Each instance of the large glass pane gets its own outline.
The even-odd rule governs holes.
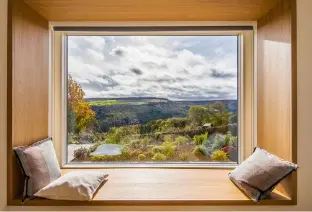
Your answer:
[[[68,134],[68,162],[133,162],[138,163],[155,162],[159,163],[178,162],[238,162],[238,63],[237,36],[68,36],[67,56],[68,72],[67,130]]]

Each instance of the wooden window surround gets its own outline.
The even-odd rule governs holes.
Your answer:
[[[74,5],[65,5],[71,2],[44,0],[11,0],[8,6],[8,89],[7,95],[8,161],[8,205],[21,205],[20,196],[22,189],[22,179],[12,151],[12,147],[23,145],[28,145],[49,135],[48,109],[49,73],[49,21],[103,21],[107,22],[118,21],[221,21],[257,21],[257,64],[257,101],[256,106],[258,114],[257,125],[257,145],[268,150],[282,158],[296,163],[296,117],[296,0],[256,0],[252,1],[238,0],[234,5],[232,0],[213,1],[195,1],[191,3],[181,5],[180,1],[172,1],[154,0],[148,1],[136,0],[132,9],[120,1],[109,4],[105,1],[95,0],[96,4],[80,5],[84,1],[79,1]],[[94,201],[87,202],[53,201],[40,199],[27,202],[26,205],[148,205],[243,205],[256,204],[250,200],[228,180],[229,169],[136,169],[102,169],[110,174],[109,179],[95,195]],[[297,184],[296,173],[282,182],[273,193],[271,199],[262,201],[259,205],[296,204],[297,198]],[[62,169],[63,174],[76,169]],[[155,9],[151,13],[146,13],[151,7]]]

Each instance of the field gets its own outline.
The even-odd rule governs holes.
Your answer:
[[[69,133],[70,143],[90,143],[94,144],[90,149],[82,148],[75,151],[75,161],[98,161],[147,162],[211,162],[209,161],[233,162],[237,161],[237,102],[233,100],[219,101],[170,101],[165,99],[149,98],[126,98],[122,99],[86,99],[95,113],[96,120],[92,128],[79,133]],[[120,155],[91,155],[99,146],[103,147],[107,144],[117,144],[122,147]]]
[[[100,100],[98,101],[91,101],[90,104],[92,106],[101,106],[118,105],[122,105],[120,104],[127,105],[140,105],[145,104],[148,102],[138,101],[126,101],[110,100]]]

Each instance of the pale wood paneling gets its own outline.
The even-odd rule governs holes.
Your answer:
[[[40,14],[51,21],[245,21],[256,20],[266,13],[270,9],[281,0],[112,0],[62,0],[24,0]]]
[[[258,21],[258,77],[258,145],[272,153],[286,160],[296,162],[296,98],[295,94],[296,90],[296,50],[295,33],[296,28],[295,21],[295,0],[284,0],[264,17]],[[295,174],[284,181],[279,188],[282,192],[295,198]]]
[[[21,194],[23,183],[20,175],[20,171],[12,151],[12,147],[24,145],[28,145],[36,141],[48,137],[48,98],[49,82],[48,84],[49,66],[48,57],[49,47],[48,21],[43,18],[35,12],[21,0],[11,0],[9,4],[8,51],[8,170],[8,198],[9,200]]]

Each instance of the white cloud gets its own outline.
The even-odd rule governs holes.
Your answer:
[[[236,37],[224,36],[201,36],[197,37],[187,36],[81,36],[70,36],[68,41],[69,47],[69,72],[77,82],[81,83],[87,97],[107,97],[111,98],[125,96],[151,96],[175,99],[231,99],[236,98],[237,92],[237,60]]]

